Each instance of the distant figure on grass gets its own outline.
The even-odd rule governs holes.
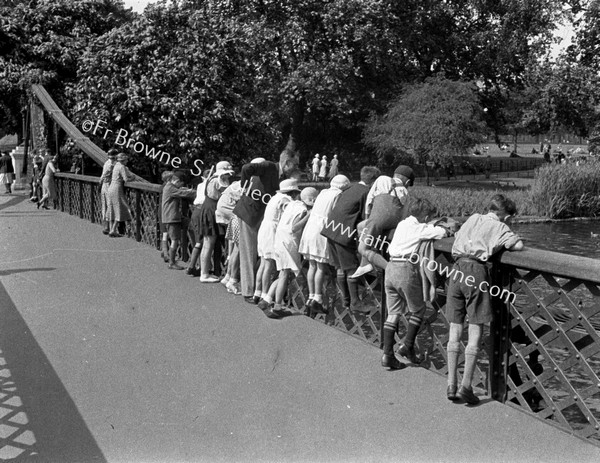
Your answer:
[[[276,194],[269,200],[266,206],[262,222],[259,228],[257,238],[257,251],[260,258],[260,263],[256,277],[256,282],[255,293],[260,292],[260,299],[257,306],[264,311],[268,310],[273,302],[272,296],[269,292],[272,280],[272,276],[276,268],[274,247],[276,230],[283,212],[289,203],[296,199],[300,191],[297,180],[293,179],[286,179],[281,182]]]
[[[489,259],[495,254],[503,249],[518,251],[523,249],[523,242],[505,223],[517,212],[515,202],[498,193],[491,200],[487,214],[474,214],[465,222],[455,236],[452,252],[455,262],[453,269],[454,278],[450,279],[447,291],[446,317],[450,323],[447,351],[448,359],[448,381],[447,396],[449,400],[462,399],[468,403],[474,405],[479,403],[479,398],[473,393],[472,384],[484,324],[491,322],[493,318],[490,293],[480,289],[483,282],[487,282],[487,289],[491,286]],[[465,316],[468,316],[469,325],[468,332],[468,342],[465,352],[464,372],[461,387],[457,390],[457,373],[460,344]],[[458,273],[468,277],[457,279]],[[474,279],[476,283],[471,286],[468,282]]]
[[[110,223],[110,231],[108,236],[113,237],[119,237],[123,236],[118,231],[118,223],[121,222],[131,221],[132,219],[124,188],[124,183],[128,181],[133,181],[135,178],[126,166],[129,158],[125,153],[119,153],[116,158],[116,163],[112,172],[111,182],[107,192],[108,203],[107,208],[107,219]]]
[[[303,232],[298,250],[309,262],[309,267],[307,275],[307,280],[309,295],[306,306],[312,313],[326,313],[323,304],[323,288],[325,279],[331,259],[330,247],[326,238],[320,234],[323,229],[328,216],[340,194],[351,186],[348,178],[342,175],[338,175],[331,180],[330,188],[321,191],[316,200],[312,211]]]
[[[52,156],[46,164],[44,175],[42,179],[42,183],[43,195],[41,199],[37,204],[38,210],[40,206],[44,209],[49,210],[48,204],[47,206],[48,201],[54,201],[57,195],[56,190],[55,179],[54,174],[59,171],[57,165],[57,156]]]
[[[314,187],[307,187],[302,190],[299,201],[297,194],[293,196],[293,201],[288,204],[280,219],[275,236],[275,258],[279,275],[275,292],[275,305],[266,315],[270,318],[280,318],[291,314],[283,308],[284,298],[288,288],[288,282],[292,274],[297,277],[301,271],[302,261],[299,251],[300,240],[311,210],[319,192]]]
[[[108,151],[108,160],[104,164],[100,180],[101,186],[101,202],[103,226],[103,234],[108,235],[110,231],[109,226],[109,222],[107,218],[108,196],[108,190],[111,182],[113,169],[116,162],[116,158],[118,153],[117,149],[113,148]]]
[[[382,366],[391,369],[401,369],[405,367],[394,355],[395,336],[399,326],[400,317],[409,311],[407,316],[408,326],[404,341],[400,348],[399,353],[413,363],[421,363],[414,350],[415,341],[423,320],[427,307],[424,297],[423,280],[419,266],[420,262],[413,259],[421,242],[425,240],[439,239],[448,235],[445,228],[427,223],[434,218],[436,211],[435,207],[426,199],[414,199],[409,206],[409,216],[397,225],[393,238],[389,246],[390,259],[385,271],[385,292],[388,310],[388,316],[384,324],[383,335],[383,349]]]
[[[315,182],[319,180],[320,164],[319,155],[317,152],[314,157],[312,163],[312,180]]]
[[[164,186],[162,197],[161,218],[164,225],[171,240],[171,245],[169,251],[169,263],[168,268],[174,270],[183,270],[183,268],[177,264],[176,256],[181,240],[183,229],[186,233],[189,222],[187,218],[182,217],[181,206],[181,199],[193,200],[196,195],[196,189],[183,188],[185,174],[182,172],[175,172]]]
[[[339,174],[338,166],[339,162],[338,159],[338,155],[334,155],[332,160],[331,161],[328,176],[329,180],[330,180],[334,177]]]
[[[320,166],[319,177],[319,181],[325,181],[325,180],[327,176],[327,156],[323,155],[321,161]]]

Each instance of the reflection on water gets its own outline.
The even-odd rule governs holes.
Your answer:
[[[512,224],[510,227],[522,237],[526,246],[530,247],[587,257],[600,259],[600,236],[596,237],[593,235],[600,235],[600,221],[583,221],[581,222],[541,223],[535,224]]]

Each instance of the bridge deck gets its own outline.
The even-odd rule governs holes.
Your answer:
[[[111,239],[100,234],[100,227],[56,211],[39,211],[22,196],[0,196],[0,315],[0,459],[20,454],[19,459],[37,453],[41,461],[57,462],[306,461],[459,461],[463,462],[600,461],[600,449],[500,403],[487,400],[475,408],[445,400],[445,379],[419,367],[390,373],[379,366],[380,350],[301,315],[277,321],[267,319],[260,310],[227,293],[221,285],[203,285],[179,272],[168,271],[155,250],[128,239]]]

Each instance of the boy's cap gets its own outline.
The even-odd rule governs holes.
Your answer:
[[[255,163],[261,163],[266,162],[266,159],[262,157],[258,157],[253,159],[252,158],[251,163],[257,164]]]
[[[300,197],[303,202],[308,206],[313,206],[317,197],[319,192],[316,188],[312,187],[305,187],[301,192]]]
[[[287,179],[280,182],[280,188],[277,193],[286,193],[295,191],[300,192],[300,190],[298,186],[298,181],[295,179]]]
[[[404,165],[400,165],[402,166],[397,167],[395,171],[394,172],[394,177],[400,176],[400,175],[404,176],[413,181],[415,180],[415,175],[413,169],[408,166]]]

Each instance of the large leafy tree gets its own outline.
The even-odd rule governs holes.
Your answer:
[[[245,26],[222,13],[215,4],[193,5],[159,4],[147,9],[145,15],[94,41],[80,60],[79,79],[71,91],[78,102],[76,120],[95,118],[104,120],[114,133],[124,129],[131,138],[180,158],[198,175],[198,159],[206,166],[220,158],[227,157],[237,162],[255,155],[274,152],[274,130],[269,119],[255,103],[254,69],[256,65],[248,59],[252,52],[245,38]],[[136,167],[151,169],[155,173],[160,165],[139,154]],[[107,145],[117,140],[113,137],[95,139]]]
[[[374,148],[380,157],[391,154],[398,157],[408,153],[415,163],[426,165],[427,161],[435,160],[442,163],[453,156],[466,154],[470,148],[483,140],[486,129],[482,119],[483,111],[479,103],[476,86],[471,83],[453,81],[441,77],[428,79],[424,83],[411,86],[391,105],[385,116],[372,118],[365,131],[365,143]]]
[[[21,113],[27,98],[27,92],[31,84],[36,83],[46,85],[57,101],[65,106],[64,93],[64,85],[76,78],[77,62],[90,40],[110,30],[128,19],[131,13],[124,9],[122,0],[34,0],[25,2],[10,1],[0,3],[0,128],[10,132],[21,132]]]

